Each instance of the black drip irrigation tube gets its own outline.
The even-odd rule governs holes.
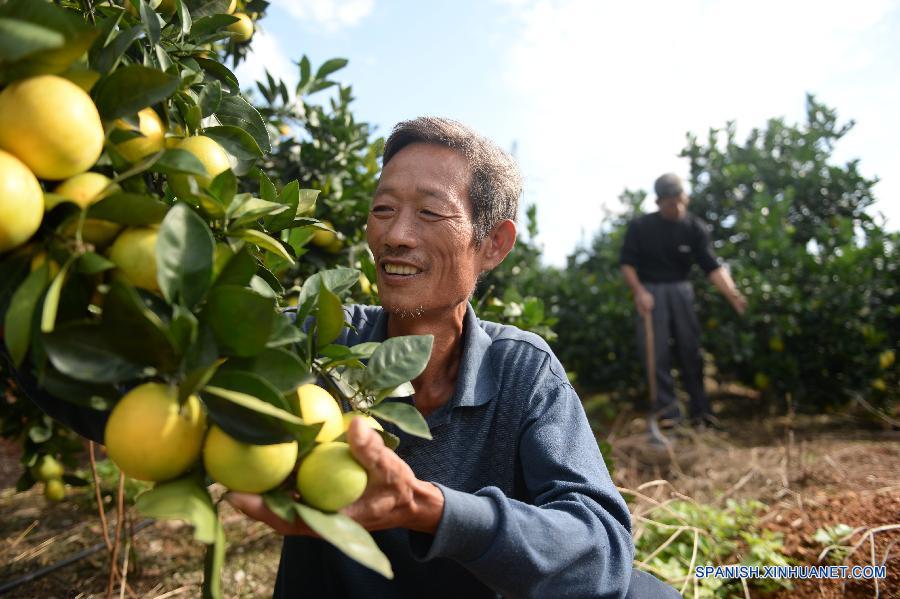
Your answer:
[[[41,578],[55,571],[72,564],[96,553],[106,548],[106,542],[101,542],[82,550],[55,563],[30,572],[12,580],[0,583],[0,595],[4,594],[24,584]],[[153,519],[146,519],[137,524],[134,528],[132,532],[137,533],[155,522]]]

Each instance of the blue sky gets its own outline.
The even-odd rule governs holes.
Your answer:
[[[688,131],[702,133],[733,118],[742,133],[776,115],[801,120],[807,90],[838,110],[841,119],[855,119],[857,125],[835,152],[840,161],[859,158],[864,175],[879,175],[877,211],[886,215],[890,229],[900,228],[900,3],[884,0],[834,0],[761,0],[751,3],[705,0],[660,0],[613,3],[582,0],[461,0],[450,2],[395,0],[274,0],[254,39],[251,59],[237,71],[245,87],[266,68],[289,82],[297,79],[296,59],[306,53],[315,65],[335,56],[351,60],[338,78],[354,85],[356,115],[386,134],[396,121],[424,114],[447,116],[467,123],[508,149],[514,146],[525,178],[524,203],[537,203],[545,261],[560,265],[580,240],[590,239],[625,187],[649,189],[655,176],[668,170],[687,175],[688,162],[677,157]]]

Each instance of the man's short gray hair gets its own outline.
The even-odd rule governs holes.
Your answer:
[[[474,240],[478,246],[494,227],[503,220],[516,220],[519,198],[522,192],[522,179],[518,168],[513,158],[494,143],[461,123],[450,119],[435,117],[421,117],[401,122],[394,127],[385,144],[383,162],[385,166],[400,150],[413,143],[423,143],[446,147],[457,152],[465,158],[471,171],[469,195],[471,201],[474,232]]]

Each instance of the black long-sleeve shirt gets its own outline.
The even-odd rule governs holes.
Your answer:
[[[638,277],[642,282],[657,283],[677,282],[686,280],[692,264],[696,262],[707,275],[721,266],[712,249],[707,225],[703,220],[689,213],[679,220],[675,221],[664,219],[658,211],[638,217],[629,223],[620,256],[620,264],[633,266],[637,271]]]

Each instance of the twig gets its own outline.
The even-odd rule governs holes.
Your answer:
[[[900,421],[896,420],[873,406],[864,399],[858,394],[853,394],[854,400],[855,401],[868,411],[874,414],[884,421],[892,425],[892,426],[900,428]]]
[[[108,530],[108,525],[102,500],[100,486],[101,488],[99,477],[96,466],[95,451],[95,443],[89,440],[89,456],[94,484],[96,498],[103,536],[108,551],[112,552],[112,544]]]
[[[190,591],[190,586],[183,586],[155,597],[152,599],[166,599],[170,597],[182,594],[186,592]]]
[[[691,561],[688,570],[689,575],[694,571],[694,567],[696,562],[699,540],[699,530],[695,528],[694,540]],[[680,593],[683,595],[687,587],[689,579],[696,577],[690,576],[684,583],[681,588]]]
[[[115,536],[115,540],[113,544],[110,565],[110,573],[108,581],[107,594],[107,599],[112,599],[113,588],[114,582],[117,576],[117,565],[118,553],[121,541],[122,530],[124,514],[124,486],[125,478],[124,474],[120,472],[117,496],[117,514]]]
[[[870,552],[871,562],[873,567],[877,567],[876,557],[875,550],[875,546],[874,535],[870,535]],[[879,580],[877,576],[873,577],[875,586],[875,597],[880,597]]]
[[[9,547],[9,550],[13,548],[20,542],[39,524],[39,520],[35,520],[32,524],[28,526],[26,530],[21,533],[15,540],[13,540]]]
[[[129,536],[126,541],[120,586],[120,590],[119,599],[124,599],[127,583],[126,581],[127,577],[129,554],[131,547],[131,539]]]

